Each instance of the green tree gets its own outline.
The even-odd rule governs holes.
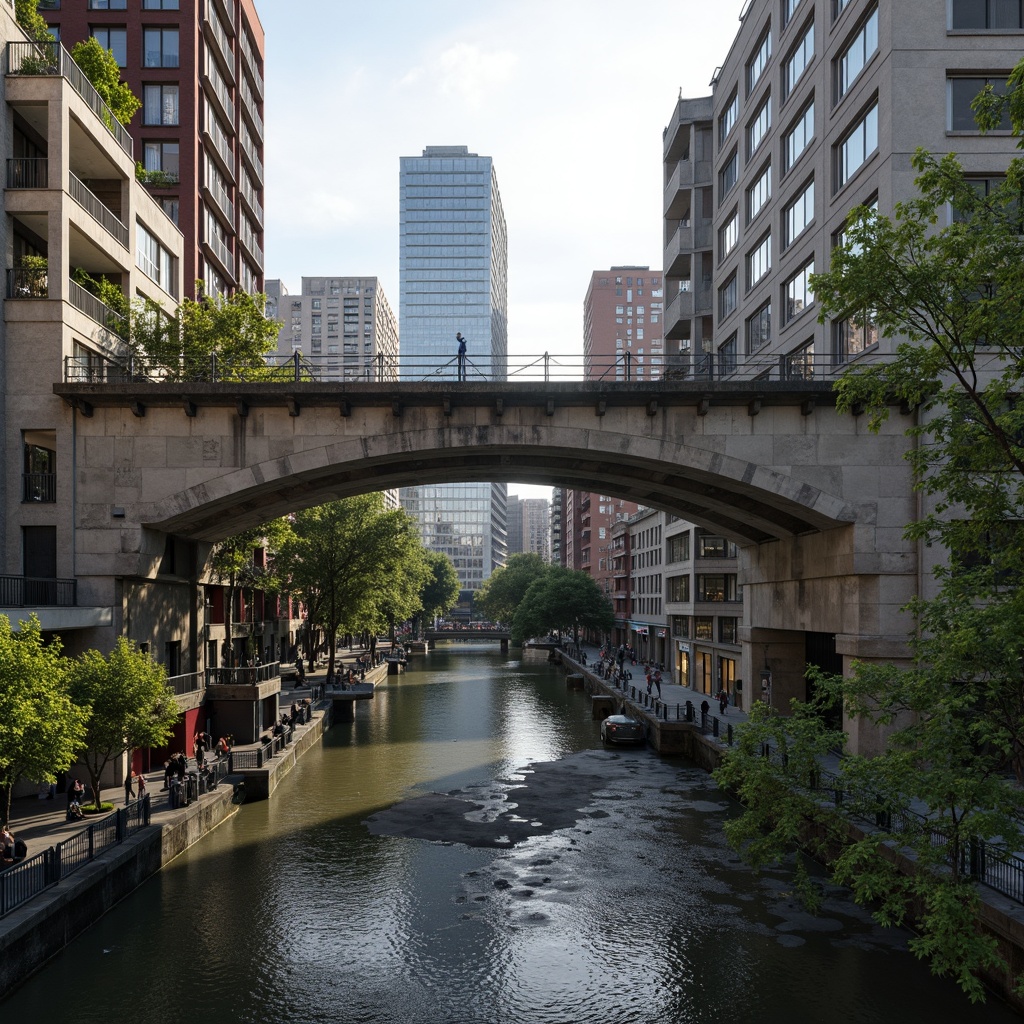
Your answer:
[[[84,741],[87,710],[73,703],[68,687],[68,660],[62,657],[59,640],[43,643],[39,619],[33,615],[15,632],[6,616],[0,615],[0,733],[0,803],[3,821],[9,821],[13,785],[21,778],[54,783],[57,773],[66,770],[74,761]]]
[[[426,619],[445,614],[457,603],[460,592],[460,581],[451,560],[446,554],[427,550],[424,554],[428,571],[420,592],[420,601],[422,616]]]
[[[409,538],[416,538],[415,524],[403,510],[385,510],[382,495],[374,493],[347,498],[297,512],[292,517],[292,533],[278,556],[279,572],[306,604],[310,627],[307,653],[311,660],[315,652],[312,636],[313,627],[321,630],[329,646],[328,671],[334,672],[336,640],[339,632],[357,632],[378,624],[388,599],[384,595],[401,587],[403,562],[411,555],[421,560]]]
[[[15,0],[15,9],[16,19],[18,23],[32,39],[42,42],[55,42],[55,37],[50,31],[47,23],[38,10],[38,0]]]
[[[883,337],[900,339],[894,358],[846,373],[837,385],[839,409],[867,412],[869,425],[876,430],[895,403],[916,411],[909,455],[924,514],[906,528],[907,537],[950,554],[935,572],[935,596],[909,603],[915,622],[908,665],[854,663],[850,677],[818,681],[847,712],[877,726],[887,745],[877,757],[845,756],[836,785],[844,791],[843,814],[865,816],[877,826],[861,839],[844,845],[832,864],[836,874],[883,924],[916,923],[911,949],[941,975],[952,976],[973,1001],[985,998],[979,971],[1006,967],[993,940],[977,930],[978,892],[965,870],[980,843],[997,840],[1019,850],[1024,792],[1005,776],[1010,767],[1024,779],[1024,546],[1021,542],[1024,405],[1019,402],[1024,341],[1020,315],[1024,260],[1021,224],[1024,166],[1015,158],[1001,186],[981,191],[952,156],[937,158],[919,150],[912,161],[918,173],[916,196],[895,206],[891,217],[864,207],[852,211],[842,245],[833,250],[829,271],[811,278],[822,319],[871,321]],[[838,836],[842,823],[807,792],[809,764],[838,739],[813,711],[796,705],[784,725],[762,708],[717,777],[738,791],[748,806],[731,836],[752,863],[762,863],[814,835]],[[988,93],[979,103],[990,118],[1000,114],[1008,102]],[[910,851],[917,870],[901,874],[892,850]],[[787,757],[760,758],[759,743],[772,738]],[[1014,130],[1021,135],[1021,110],[1010,104]]]
[[[519,605],[532,584],[546,574],[550,567],[538,554],[532,553],[515,553],[509,557],[505,566],[496,570],[486,581],[474,600],[474,605],[494,622],[511,622]]]
[[[126,638],[119,637],[113,650],[106,656],[95,650],[87,651],[73,662],[71,669],[71,692],[76,705],[89,709],[84,758],[97,808],[100,801],[100,780],[108,764],[135,749],[163,745],[180,715],[173,690],[167,685],[165,669]]]
[[[553,566],[531,583],[516,609],[512,623],[512,638],[518,641],[553,630],[571,632],[577,643],[581,629],[591,629],[605,633],[613,627],[614,619],[611,603],[588,573]]]
[[[72,47],[71,56],[107,105],[113,115],[123,126],[128,126],[141,105],[141,100],[133,94],[129,85],[121,80],[119,67],[113,52],[102,47],[94,36],[77,43]]]
[[[167,380],[271,380],[275,372],[266,363],[265,356],[276,348],[280,323],[265,316],[266,296],[238,291],[227,297],[202,296],[197,300],[185,298],[179,306],[175,318],[168,318],[156,304],[137,301],[133,307],[131,344],[136,353],[160,367]]]
[[[275,592],[281,590],[281,581],[276,571],[275,555],[290,534],[288,520],[276,519],[233,535],[220,542],[214,547],[211,558],[211,572],[213,579],[225,587],[225,633],[229,663],[233,658],[232,649],[234,609],[239,591],[249,591],[249,606],[254,606],[253,591]],[[255,551],[266,547],[267,557],[263,566],[256,565]],[[249,655],[257,653],[253,648],[253,624],[251,623],[247,646]]]

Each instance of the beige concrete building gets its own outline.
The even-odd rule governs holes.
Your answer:
[[[267,282],[267,315],[281,322],[278,345],[278,358],[299,354],[322,380],[397,380],[398,322],[377,277],[303,277],[300,294],[291,294],[281,280],[273,279]]]

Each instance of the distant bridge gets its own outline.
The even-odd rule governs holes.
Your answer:
[[[432,649],[437,642],[457,640],[462,641],[500,641],[502,654],[508,652],[511,635],[508,630],[492,629],[452,629],[450,630],[424,630],[424,638]]]

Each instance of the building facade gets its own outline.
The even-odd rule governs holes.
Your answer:
[[[40,4],[41,12],[66,48],[92,36],[115,54],[124,79],[143,103],[129,126],[141,180],[188,240],[183,257],[184,294],[194,296],[197,279],[206,293],[214,296],[238,289],[255,293],[264,290],[264,34],[253,0],[90,0],[86,2]]]
[[[466,146],[424,148],[421,156],[400,158],[400,378],[407,380],[458,379],[456,333],[467,338],[466,380],[505,380],[507,359],[507,230],[492,158],[469,152]],[[425,546],[450,555],[460,579],[464,606],[493,570],[503,565],[507,553],[505,483],[454,483],[403,488],[400,493],[402,505],[418,521]]]
[[[594,271],[585,297],[583,342],[585,378],[589,380],[659,380],[665,369],[664,334],[664,286],[662,272],[645,266],[613,266],[607,271]]]
[[[267,315],[281,323],[278,341],[278,358],[285,358],[297,354],[315,368],[320,379],[339,381],[370,380],[392,380],[396,378],[398,357],[398,322],[378,279],[374,277],[303,277],[300,294],[291,294],[281,280],[273,279],[266,282]]]

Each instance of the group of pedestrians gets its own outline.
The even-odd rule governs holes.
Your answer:
[[[137,800],[140,804],[144,799],[147,792],[147,785],[146,780],[143,774],[131,771],[126,776],[124,785],[125,791],[125,807],[129,806],[132,800]]]

